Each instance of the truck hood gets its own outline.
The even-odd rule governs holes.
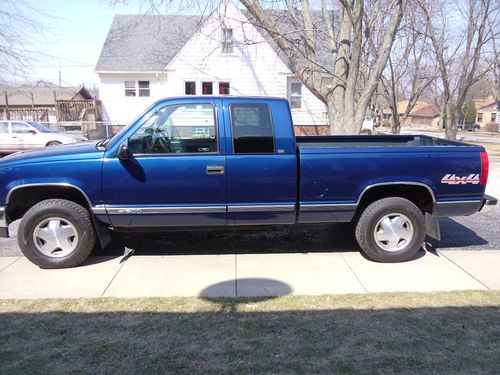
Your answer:
[[[0,159],[0,167],[16,164],[23,164],[64,160],[72,160],[79,159],[83,160],[100,158],[103,156],[104,150],[99,149],[96,147],[97,141],[91,141],[89,142],[84,142],[39,148],[18,152],[4,157]]]

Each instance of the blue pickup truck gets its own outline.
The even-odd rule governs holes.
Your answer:
[[[22,217],[18,232],[18,243],[25,256],[42,268],[74,267],[87,258],[98,240],[104,248],[114,232],[180,229],[251,228],[269,225],[287,225],[305,223],[354,222],[357,241],[367,257],[380,262],[399,262],[412,258],[422,245],[426,234],[440,239],[438,217],[466,215],[491,209],[497,200],[484,194],[488,175],[488,156],[482,147],[423,136],[343,136],[295,137],[288,101],[277,98],[203,96],[171,98],[158,101],[111,139],[22,152],[3,158],[0,162],[0,235],[8,236],[8,224]]]

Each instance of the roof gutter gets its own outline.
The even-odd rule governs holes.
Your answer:
[[[160,70],[150,71],[128,71],[108,70],[95,70],[95,73],[100,74],[160,74],[164,72]]]

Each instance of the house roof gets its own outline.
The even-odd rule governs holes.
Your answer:
[[[425,100],[418,100],[415,104],[411,112],[410,111],[410,115],[413,115],[415,111],[417,111],[423,108],[431,105],[430,103]],[[409,100],[401,100],[403,101],[398,101],[397,106],[398,113],[401,115],[404,113],[408,105]],[[388,107],[383,109],[383,113],[391,113],[390,107],[389,109]]]
[[[56,100],[92,99],[93,99],[92,95],[82,86],[72,87],[64,87],[54,86],[43,83],[36,86],[24,86],[14,87],[8,86],[0,87],[0,106],[5,106],[5,93],[7,93],[9,106],[30,106],[33,104],[39,106],[54,106]]]
[[[203,19],[199,16],[169,15],[116,15],[109,31],[96,66],[96,71],[162,71],[192,36]]]
[[[499,105],[500,105],[496,99],[489,97],[491,98],[481,99],[474,99],[473,102],[476,109],[477,110],[492,106],[497,105],[497,109]]]
[[[426,117],[433,118],[438,116],[439,115],[439,111],[437,107],[435,105],[431,104],[420,108],[416,110],[413,110],[410,115],[413,117]]]
[[[113,21],[102,49],[96,67],[97,72],[111,71],[120,72],[157,72],[163,70],[199,28],[207,17],[178,15],[116,15]],[[289,12],[279,11],[268,11],[270,19],[280,32],[292,39],[296,38],[300,44],[300,36],[292,29],[293,21]],[[267,31],[261,27],[252,15],[246,10],[239,10],[259,32],[286,65],[291,69],[292,67],[287,58]],[[317,60],[319,65],[325,67],[331,67],[332,63],[328,40],[324,33],[319,33],[317,45]],[[321,12],[314,11],[312,14],[314,23],[319,29],[324,28],[324,19]]]

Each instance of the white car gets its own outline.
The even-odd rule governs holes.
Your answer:
[[[4,154],[36,148],[87,141],[88,139],[82,136],[55,132],[42,124],[35,121],[0,121],[0,154]]]

